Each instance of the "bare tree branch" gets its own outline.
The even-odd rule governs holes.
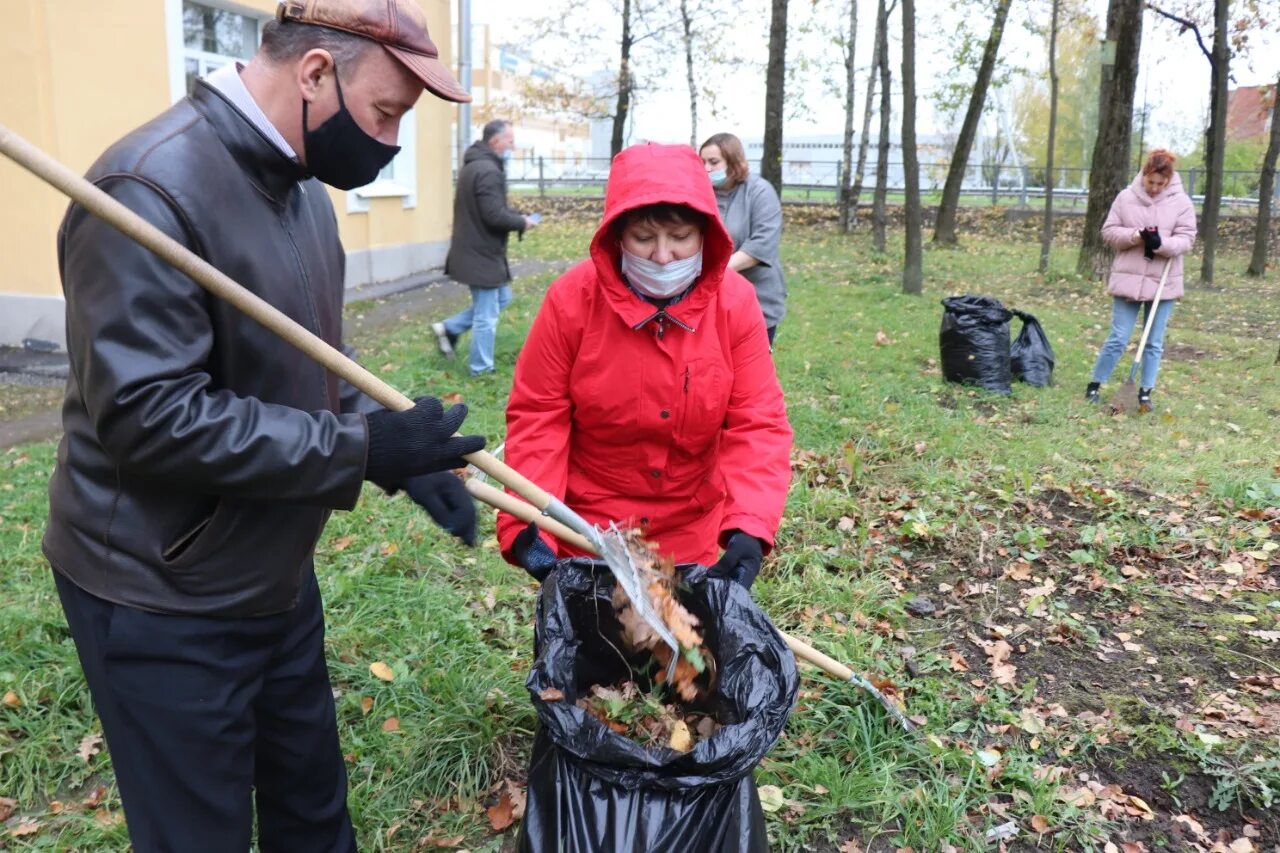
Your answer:
[[[1159,8],[1153,4],[1149,2],[1145,4],[1146,8],[1168,19],[1180,24],[1184,29],[1190,29],[1194,34],[1198,44],[1202,52],[1211,63],[1214,61],[1212,53],[1204,44],[1198,25],[1188,19],[1180,17]]]

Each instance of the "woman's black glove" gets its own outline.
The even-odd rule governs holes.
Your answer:
[[[521,566],[536,580],[541,583],[556,563],[556,555],[541,537],[536,523],[531,523],[517,535],[512,544],[512,555]]]
[[[450,471],[445,471],[413,477],[401,484],[400,488],[442,528],[455,536],[469,546],[475,546],[477,521],[475,505],[461,478]]]
[[[1152,227],[1142,230],[1141,234],[1144,246],[1144,257],[1148,259],[1154,259],[1155,255],[1155,250],[1159,249],[1162,244],[1162,240],[1158,232],[1158,227]]]
[[[749,590],[761,567],[763,556],[763,545],[760,540],[739,530],[734,530],[729,535],[726,548],[720,560],[709,568],[708,576],[733,580]]]
[[[467,464],[461,457],[482,450],[486,440],[480,435],[454,436],[469,411],[463,403],[454,405],[445,413],[441,400],[426,395],[416,399],[414,408],[404,411],[381,410],[366,415],[369,438],[365,479],[375,483],[390,491],[400,484],[420,475],[463,467]]]

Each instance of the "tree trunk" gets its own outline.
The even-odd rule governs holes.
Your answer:
[[[1274,196],[1277,160],[1280,156],[1280,78],[1272,89],[1273,104],[1269,142],[1265,155],[1260,180],[1258,209],[1252,258],[1246,273],[1251,276],[1261,276],[1265,273],[1269,244],[1271,209]]]
[[[914,0],[903,0],[902,7],[903,26],[902,59],[902,97],[903,101],[901,141],[903,160],[905,191],[905,251],[903,281],[903,293],[919,295],[922,291],[922,221],[919,179],[919,166],[916,142],[915,39],[915,14]]]
[[[857,164],[850,193],[850,206],[854,223],[856,226],[856,212],[863,186],[872,112],[873,112],[876,77],[879,69],[880,57],[880,44],[887,17],[884,0],[878,0],[873,55],[868,75],[862,127],[859,145]]]
[[[933,240],[935,244],[956,245],[956,217],[960,194],[974,140],[978,129],[1012,0],[998,0],[993,23],[982,57],[967,109],[949,166],[937,215]]]
[[[1041,238],[1041,249],[1038,269],[1042,275],[1047,273],[1052,242],[1053,230],[1053,202],[1055,155],[1055,145],[1059,83],[1056,60],[1056,47],[1060,7],[1061,0],[1053,0],[1052,4],[1049,51],[1050,105],[1046,159],[1046,167],[1044,213]]]
[[[697,119],[697,94],[694,71],[691,22],[688,10],[688,0],[680,0],[680,11],[683,30],[683,39],[686,57],[687,85],[688,85],[691,126],[690,145],[696,150],[698,146]]]
[[[781,197],[782,191],[782,154],[783,124],[785,105],[785,58],[787,27],[787,10],[788,0],[771,0],[772,7],[766,77],[765,120],[761,169],[761,176],[770,183]]]
[[[619,71],[619,85],[613,121],[611,141],[611,155],[615,156],[623,149],[625,134],[625,126],[629,112],[632,85],[630,67],[630,56],[633,39],[631,28],[631,18],[632,0],[623,0],[622,23],[622,34]]]
[[[1221,203],[1225,147],[1228,78],[1230,57],[1228,41],[1229,15],[1229,0],[1215,0],[1215,25],[1211,79],[1210,119],[1206,137],[1206,179],[1203,210],[1199,230],[1203,243],[1203,251],[1200,278],[1201,285],[1209,286],[1213,284],[1218,223]]]
[[[1107,18],[1107,44],[1114,46],[1113,62],[1104,61],[1100,83],[1098,133],[1094,144],[1089,177],[1088,202],[1081,246],[1077,262],[1077,274],[1091,278],[1101,278],[1111,261],[1111,251],[1101,237],[1101,227],[1116,196],[1130,181],[1129,162],[1133,107],[1142,30],[1143,0],[1110,0]]]
[[[857,30],[857,0],[850,0],[850,18],[847,43],[845,53],[846,86],[845,101],[845,118],[842,167],[840,185],[840,203],[839,226],[842,233],[849,233],[856,211],[851,208],[851,199],[855,90],[855,49]]]
[[[890,145],[891,91],[891,75],[888,56],[888,15],[887,10],[884,15],[884,25],[881,29],[879,42],[880,108],[879,139],[878,143],[876,181],[873,202],[873,245],[876,252],[883,253],[886,248],[887,217],[886,206],[889,149]]]

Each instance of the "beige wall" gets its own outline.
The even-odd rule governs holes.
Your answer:
[[[77,172],[84,172],[107,145],[171,104],[169,47],[166,40],[166,19],[163,0],[2,0],[4,21],[0,33],[0,121]],[[344,244],[349,252],[364,252],[448,241],[452,194],[449,158],[454,107],[425,94],[417,108],[417,205],[405,210],[400,198],[371,199],[367,213],[348,213],[345,193],[331,191]],[[0,156],[0,185],[6,193],[0,212],[0,296],[60,297],[55,251],[56,230],[66,205],[60,195]],[[445,63],[451,64],[450,0],[418,0]],[[235,3],[217,3],[213,4],[273,14],[276,0],[239,0]]]

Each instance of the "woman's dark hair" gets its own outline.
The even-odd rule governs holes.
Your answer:
[[[321,26],[288,21],[271,20],[263,27],[261,48],[268,60],[276,64],[285,63],[299,58],[312,49],[322,49],[330,53],[336,65],[344,68],[344,77],[376,43],[364,37]]]
[[[736,135],[729,133],[717,133],[706,139],[699,148],[699,152],[711,145],[718,147],[724,160],[727,178],[721,189],[729,189],[746,181],[749,174],[749,166],[741,140]]]
[[[616,237],[620,238],[623,231],[630,225],[637,222],[653,225],[683,225],[696,227],[702,231],[706,229],[708,218],[705,214],[683,205],[672,203],[658,203],[633,209],[619,216],[615,222],[613,228]]]
[[[1154,173],[1159,174],[1168,179],[1172,179],[1174,168],[1177,158],[1174,153],[1165,149],[1156,149],[1151,151],[1142,169],[1142,174],[1145,175]]]

